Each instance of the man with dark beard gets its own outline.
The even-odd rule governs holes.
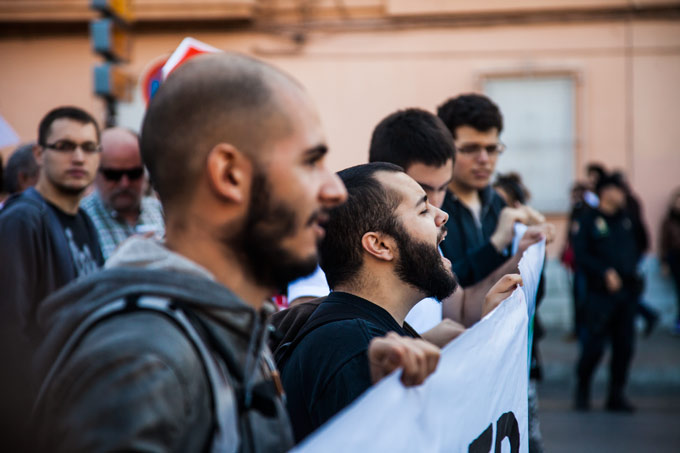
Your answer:
[[[108,260],[106,270],[65,289],[46,302],[38,317],[47,336],[38,354],[37,373],[43,378],[35,412],[35,438],[40,441],[37,451],[166,451],[171,452],[224,451],[286,451],[292,446],[292,435],[277,377],[266,344],[268,318],[274,308],[267,300],[287,281],[315,268],[317,261],[317,241],[324,236],[325,211],[344,201],[347,193],[339,178],[325,167],[327,149],[317,112],[303,88],[287,75],[266,64],[241,55],[224,53],[194,57],[173,72],[159,88],[146,111],[141,137],[141,154],[163,205],[166,221],[166,243],[139,237],[126,241]],[[402,365],[409,380],[418,383],[432,370],[423,364],[437,361],[438,350],[384,337],[370,344],[367,360],[383,366],[374,367],[373,380]]]
[[[164,234],[162,210],[159,201],[153,197],[144,197],[145,171],[140,153],[138,137],[132,131],[122,128],[109,128],[102,131],[101,144],[101,160],[95,181],[96,191],[84,199],[81,206],[88,214],[97,228],[103,257],[107,260],[119,244],[131,236],[137,234],[155,234],[161,239]]]
[[[278,362],[282,367],[282,381],[288,397],[288,409],[293,425],[296,441],[300,441],[315,429],[354,400],[371,385],[370,370],[372,365],[366,353],[372,339],[393,332],[404,337],[420,337],[404,320],[410,309],[424,297],[446,298],[456,289],[456,281],[451,269],[451,263],[439,253],[438,246],[446,235],[447,214],[430,203],[426,194],[419,184],[394,164],[376,162],[349,168],[338,173],[348,190],[348,202],[331,210],[326,226],[327,234],[320,246],[320,263],[332,291],[309,318],[287,350],[288,357]],[[512,291],[519,282],[519,276],[506,276],[491,290],[484,307],[484,315],[491,310]]]

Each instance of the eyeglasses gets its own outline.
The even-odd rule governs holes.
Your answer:
[[[106,180],[117,182],[122,179],[123,175],[127,176],[128,180],[137,180],[144,175],[144,167],[137,167],[129,169],[122,169],[100,168],[99,170],[102,174]]]
[[[501,142],[484,146],[478,143],[474,143],[466,144],[460,147],[456,147],[457,151],[463,154],[471,156],[478,156],[481,154],[482,150],[486,150],[487,154],[491,157],[495,157],[503,152],[507,147]]]
[[[94,153],[100,151],[101,147],[96,142],[89,141],[82,143],[76,143],[70,140],[60,140],[52,144],[44,144],[45,148],[53,149],[58,152],[74,152],[79,146],[85,153]]]

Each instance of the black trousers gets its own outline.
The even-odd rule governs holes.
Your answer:
[[[623,392],[627,379],[631,361],[633,356],[635,339],[634,322],[638,295],[634,292],[623,289],[616,294],[588,292],[584,312],[585,316],[584,333],[582,337],[581,354],[577,367],[578,385],[578,392],[585,396],[589,396],[592,376],[602,358],[607,342],[611,344],[611,353],[609,384],[609,399],[617,399],[623,397]]]

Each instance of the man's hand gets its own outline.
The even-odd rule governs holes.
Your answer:
[[[508,246],[512,241],[514,234],[514,224],[517,222],[524,223],[528,223],[528,214],[526,210],[522,208],[514,208],[506,207],[501,210],[497,226],[490,239],[490,241],[498,252],[500,252]]]
[[[440,348],[442,348],[451,341],[457,337],[466,330],[464,325],[450,319],[443,319],[441,322],[431,329],[421,334],[422,338]]]
[[[530,226],[532,225],[536,225],[545,223],[545,217],[538,211],[527,205],[519,205],[517,208],[523,210],[526,216],[526,224]]]
[[[506,274],[489,290],[485,297],[485,298],[482,310],[482,318],[492,311],[504,300],[509,297],[516,288],[522,285],[522,277],[518,274]]]
[[[615,293],[619,291],[622,286],[622,282],[620,277],[616,271],[612,267],[605,272],[604,278],[607,290],[611,293]]]
[[[549,243],[553,241],[555,236],[555,228],[553,224],[547,223],[529,226],[520,240],[517,252],[521,255],[529,247],[543,239],[546,239],[546,243]]]
[[[420,385],[436,369],[440,355],[440,349],[432,344],[424,340],[400,336],[394,332],[390,332],[386,336],[374,338],[369,345],[368,354],[372,382],[375,383],[398,368],[402,368],[401,381],[406,386]]]

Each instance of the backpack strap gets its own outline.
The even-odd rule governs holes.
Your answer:
[[[320,327],[333,322],[360,318],[356,314],[348,311],[329,311],[319,314],[319,306],[309,317],[307,321],[302,327],[292,341],[281,343],[274,352],[274,358],[278,369],[282,370],[293,351],[302,340],[310,333]]]
[[[112,301],[104,305],[92,313],[83,321],[69,338],[48,373],[41,386],[33,410],[36,414],[45,393],[50,386],[55,375],[75,350],[87,333],[99,323],[116,315],[136,311],[150,311],[162,314],[172,321],[186,336],[198,353],[208,380],[212,397],[215,420],[215,430],[212,440],[211,450],[215,452],[235,452],[240,444],[237,393],[228,377],[221,373],[215,360],[204,341],[183,310],[167,298],[152,296],[129,295],[123,298]],[[225,363],[226,367],[231,368],[230,364]],[[233,391],[223,391],[227,388]]]

